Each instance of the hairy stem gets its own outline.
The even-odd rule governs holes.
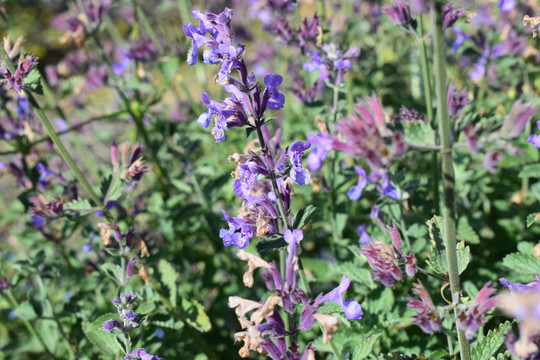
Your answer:
[[[434,60],[436,75],[436,87],[439,127],[441,143],[442,170],[443,186],[443,204],[444,230],[445,236],[448,267],[448,274],[450,282],[450,288],[452,295],[452,301],[454,305],[460,303],[460,291],[459,274],[456,249],[455,190],[455,182],[452,151],[452,145],[450,123],[448,116],[447,101],[447,91],[445,61],[445,49],[442,24],[441,11],[442,3],[437,1],[432,3],[431,10],[431,18],[434,35]],[[457,327],[461,360],[471,360],[470,343],[465,336],[465,332],[461,330]],[[454,309],[456,320],[458,314],[457,309]]]

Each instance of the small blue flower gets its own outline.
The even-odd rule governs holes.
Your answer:
[[[161,328],[157,328],[154,333],[155,336],[159,339],[163,339],[165,335],[165,333],[163,329]]]

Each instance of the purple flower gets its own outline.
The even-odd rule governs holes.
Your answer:
[[[359,177],[357,185],[353,187],[349,190],[347,194],[350,199],[354,201],[359,200],[362,195],[362,193],[368,182],[367,177],[365,170],[359,167],[355,166],[355,170]]]
[[[288,154],[292,167],[290,171],[290,176],[293,181],[300,186],[309,184],[311,177],[310,172],[302,167],[302,158],[304,151],[308,149],[312,145],[308,142],[297,141],[291,145]]]
[[[533,282],[529,284],[526,285],[510,283],[509,281],[503,278],[500,278],[499,281],[507,288],[512,292],[522,293],[523,292],[536,291],[540,291],[540,277],[535,277]]]
[[[515,0],[499,0],[499,6],[500,10],[504,12],[508,12],[513,10],[515,6]]]
[[[517,100],[513,105],[500,131],[499,130],[499,135],[505,139],[511,139],[519,137],[523,131],[526,125],[532,118],[537,112],[537,108],[531,104],[524,104],[521,100]],[[540,127],[540,123],[536,123]]]
[[[135,359],[148,360],[160,360],[160,358],[154,355],[149,354],[144,351],[144,349],[140,348],[136,349],[129,354],[125,355],[124,360],[131,360]]]
[[[381,197],[387,196],[393,199],[398,200],[399,200],[399,194],[396,188],[391,184],[387,175],[383,175],[383,182],[384,180],[381,190]]]
[[[333,302],[341,306],[348,320],[354,320],[361,319],[363,312],[360,305],[357,301],[352,298],[346,301],[343,300],[343,295],[347,290],[350,285],[350,281],[348,277],[344,275],[339,286],[325,295],[320,298],[320,301],[324,302],[328,301]]]
[[[126,331],[125,330],[124,326],[117,320],[115,319],[111,319],[106,321],[105,321],[103,325],[103,329],[108,332],[110,332],[115,328],[122,331]]]
[[[20,92],[24,84],[25,79],[29,74],[31,70],[38,62],[38,58],[28,54],[23,54],[19,58],[15,73],[11,73],[9,69],[5,70],[4,76],[7,80],[9,84],[15,91]]]
[[[383,7],[383,12],[389,16],[395,26],[408,26],[411,22],[411,18],[410,9],[408,5],[401,1],[397,0],[392,3],[390,7],[386,6]]]
[[[309,167],[311,171],[315,171],[320,169],[322,165],[323,160],[327,157],[328,151],[332,149],[335,141],[329,133],[319,133],[315,135],[308,133],[307,139],[314,147],[310,152],[308,156],[307,161]]]
[[[10,287],[10,282],[8,277],[4,276],[5,277],[0,277],[0,291],[7,289]]]
[[[359,243],[369,243],[372,241],[370,236],[369,235],[366,230],[366,225],[364,224],[357,227],[357,232],[359,236]]]
[[[466,15],[466,11],[463,9],[455,9],[455,5],[453,3],[449,3],[445,5],[444,5],[442,9],[443,23],[443,29],[446,29],[452,26],[456,23],[459,18]]]
[[[223,218],[228,221],[229,226],[229,230],[221,229],[219,236],[223,240],[223,244],[227,247],[234,244],[237,248],[242,249],[246,247],[249,243],[249,241],[253,236],[255,226],[248,223],[250,220],[242,218],[237,218],[229,217],[223,209],[222,211],[225,217]]]
[[[279,75],[268,75],[264,77],[264,82],[267,86],[266,92],[267,90],[269,97],[267,105],[268,109],[273,110],[278,110],[284,107],[285,99],[284,95],[278,91],[278,86],[282,84],[283,78]]]
[[[367,243],[361,243],[360,246],[359,252],[366,257],[372,272],[373,279],[379,281],[388,287],[394,287],[396,283],[402,281],[403,275],[397,262],[397,258],[394,252],[386,243],[378,241]]]
[[[449,86],[447,98],[449,115],[452,116],[458,117],[464,107],[468,105],[470,101],[468,99],[467,91],[465,88],[462,92],[458,92],[452,82]]]
[[[419,297],[420,297],[421,301],[411,297],[408,297],[408,303],[407,307],[417,310],[416,314],[412,316],[414,324],[418,325],[425,333],[430,334],[441,331],[442,327],[442,322],[433,303],[431,298],[422,283],[419,280],[414,286],[413,293]]]
[[[457,323],[460,328],[465,331],[466,336],[469,340],[473,338],[474,334],[479,328],[485,324],[486,319],[483,315],[498,304],[498,297],[491,297],[496,291],[495,287],[493,283],[487,283],[480,291],[475,299],[474,303],[468,310],[463,310],[458,314]]]
[[[498,169],[497,168],[497,164],[501,162],[503,160],[504,156],[501,152],[496,150],[492,150],[485,154],[484,157],[483,163],[486,168],[489,172],[493,174],[497,173]]]

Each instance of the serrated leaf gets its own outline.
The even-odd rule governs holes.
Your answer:
[[[43,88],[41,82],[41,75],[37,69],[38,68],[33,68],[27,76],[25,77],[23,87],[25,89],[43,96]]]
[[[533,254],[514,253],[506,256],[503,260],[503,265],[515,271],[516,271],[531,275],[536,275],[540,274],[540,260]]]
[[[435,215],[431,219],[427,221],[428,228],[432,246],[431,247],[431,251],[428,255],[428,260],[426,261],[433,271],[437,273],[442,275],[446,275],[447,271],[447,263],[445,251],[444,240],[444,229],[443,218]]]
[[[121,267],[115,264],[111,263],[105,263],[101,265],[101,269],[109,278],[120,281],[123,277],[122,271]]]
[[[373,347],[381,335],[381,333],[376,333],[378,334],[371,335],[355,348],[353,354],[352,359],[357,360],[361,360],[367,358],[372,353],[373,349]]]
[[[412,120],[408,123],[404,123],[403,128],[406,142],[413,145],[422,146],[435,146],[435,131],[431,128],[430,124],[421,120]]]
[[[465,246],[465,243],[466,242],[462,241],[457,244],[457,250],[458,271],[460,275],[467,267],[470,261],[470,250],[469,246]]]
[[[183,328],[184,326],[183,322],[178,320],[174,318],[169,315],[159,314],[161,315],[153,315],[149,323],[156,326],[171,329],[178,330]]]
[[[502,334],[504,334],[511,326],[511,322],[507,321],[499,325],[498,329],[490,330],[487,335],[472,348],[471,354],[472,360],[482,360],[489,359],[501,346],[504,342]]]
[[[298,210],[295,215],[293,219],[292,228],[295,229],[302,229],[307,225],[314,215],[319,209],[312,205],[308,205]]]
[[[147,314],[155,310],[156,306],[156,305],[153,301],[149,301],[141,304],[135,309],[135,312],[141,314]]]
[[[71,201],[64,204],[64,210],[71,215],[78,216],[84,216],[94,212],[99,209],[92,206],[89,200],[85,198],[80,198]]]
[[[446,276],[448,270],[445,246],[443,217],[435,216],[427,222],[432,245],[430,254],[429,252],[427,262],[433,271],[441,275]],[[470,248],[462,241],[457,244],[456,248],[458,264],[458,269],[460,274],[466,269],[470,260]]]
[[[527,227],[528,228],[534,224],[540,222],[540,213],[532,213],[528,215],[526,219]]]
[[[211,328],[211,324],[207,314],[206,313],[203,306],[198,302],[194,300],[188,300],[184,298],[182,300],[182,307],[187,317],[187,322],[196,329],[202,332],[208,332]]]
[[[461,216],[458,222],[457,229],[457,236],[462,239],[471,244],[479,244],[480,242],[479,236],[478,236],[474,230],[470,225],[467,218],[465,216]]]
[[[169,290],[169,298],[174,308],[176,306],[177,296],[177,285],[178,275],[175,269],[170,263],[163,259],[161,259],[158,264],[158,270],[161,276],[161,281]]]
[[[369,286],[371,288],[375,288],[375,285],[372,279],[371,273],[368,269],[361,268],[352,262],[340,263],[339,268],[340,272],[348,277],[352,281],[357,282],[361,284]]]
[[[107,356],[114,356],[117,354],[118,344],[115,339],[114,335],[108,333],[101,329],[96,329],[85,334],[89,341],[103,354]]]
[[[114,335],[103,330],[103,323],[108,320],[113,318],[118,320],[117,314],[113,313],[108,313],[100,316],[96,319],[91,322],[83,322],[82,327],[83,331],[90,342],[106,356],[114,356],[117,354],[119,347]],[[121,346],[119,350],[124,350]]]
[[[256,245],[256,248],[259,253],[263,252],[274,251],[281,249],[287,246],[287,244],[284,239],[282,235],[278,234],[272,234],[274,235],[260,237]]]
[[[523,178],[526,177],[540,177],[540,164],[531,164],[523,167],[523,168],[519,173],[519,177]]]

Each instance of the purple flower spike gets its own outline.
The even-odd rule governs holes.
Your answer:
[[[387,6],[383,7],[383,12],[387,14],[393,22],[395,26],[407,26],[411,21],[411,17],[410,10],[409,6],[399,0],[393,2],[390,7]]]
[[[448,104],[448,109],[449,115],[453,116],[458,117],[464,107],[468,105],[469,103],[468,97],[466,89],[460,92],[458,92],[454,85],[451,83],[448,90],[448,94],[447,98]]]
[[[500,278],[499,281],[507,288],[512,292],[517,292],[517,293],[533,291],[540,291],[540,278],[536,277],[532,283],[526,285],[510,283],[509,281],[503,278]]]
[[[443,29],[446,29],[454,25],[457,21],[461,17],[466,15],[466,11],[463,9],[455,9],[455,5],[453,3],[449,3],[445,5],[444,5],[442,9],[443,23]]]
[[[396,256],[394,252],[385,242],[375,241],[370,243],[364,243],[360,244],[359,252],[366,257],[372,272],[373,279],[379,281],[388,287],[394,287],[396,283],[402,281],[403,275],[397,262]]]
[[[277,87],[282,84],[283,78],[279,75],[268,75],[264,77],[264,81],[267,86],[265,93],[268,93],[269,98],[267,104],[268,109],[273,110],[278,110],[284,107],[285,100],[285,96],[279,92]]]
[[[348,192],[347,194],[350,199],[354,201],[359,200],[365,187],[366,187],[368,182],[367,175],[364,169],[355,166],[355,170],[359,177],[357,185],[352,187]]]
[[[537,112],[537,108],[529,104],[524,104],[521,100],[517,100],[513,105],[499,133],[502,138],[506,139],[510,139],[519,137],[527,124]],[[537,124],[540,129],[540,125],[537,121]]]
[[[485,154],[483,163],[489,172],[493,174],[497,173],[498,170],[496,165],[502,161],[504,157],[503,153],[500,152],[496,150],[492,150]]]
[[[498,297],[490,297],[497,291],[493,283],[488,283],[481,289],[476,298],[472,307],[465,311],[461,311],[457,319],[458,326],[465,332],[467,339],[471,340],[478,328],[485,324],[487,320],[484,316],[485,313],[498,304]]]
[[[417,310],[416,314],[412,316],[414,324],[418,325],[425,333],[430,334],[441,331],[442,327],[442,322],[433,303],[431,298],[422,283],[420,281],[414,285],[413,293],[419,297],[420,297],[421,301],[411,297],[408,297],[408,303],[407,307]]]
[[[343,295],[346,291],[350,285],[350,281],[348,277],[344,275],[339,286],[324,296],[320,299],[322,302],[329,301],[333,302],[339,305],[341,305],[348,320],[354,320],[361,319],[363,312],[360,305],[357,301],[352,298],[346,301],[343,300]]]

